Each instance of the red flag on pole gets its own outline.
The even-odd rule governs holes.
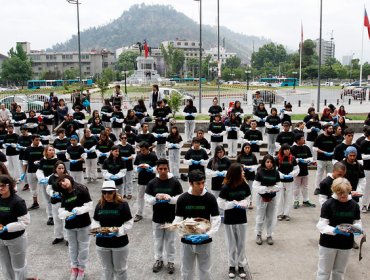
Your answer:
[[[301,43],[303,43],[303,36],[304,38],[303,33],[303,25],[301,22]]]
[[[370,24],[366,9],[365,8],[364,22],[364,26],[367,27],[369,39],[370,39]]]

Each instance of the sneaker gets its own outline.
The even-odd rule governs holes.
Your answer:
[[[318,189],[317,187],[314,191],[314,195],[319,195],[320,191],[319,187]]]
[[[78,275],[78,270],[79,272],[78,268],[73,268],[72,267],[71,272],[70,280],[76,280]]]
[[[52,217],[49,217],[49,218],[46,224],[50,226],[54,225],[54,222]]]
[[[153,266],[153,272],[156,273],[160,271],[163,267],[163,261],[161,261],[157,260]]]
[[[355,240],[353,243],[353,247],[351,248],[355,249],[359,249],[359,246],[356,242]]]
[[[284,218],[284,215],[278,215],[277,217],[278,221],[280,221],[284,220],[285,216]]]
[[[135,215],[134,222],[138,222],[144,218],[140,215]]]
[[[286,215],[284,216],[285,220],[286,221],[290,221],[290,216]]]
[[[309,201],[303,201],[302,205],[303,203],[303,206],[315,208],[317,206]]]
[[[170,262],[168,262],[167,269],[167,270],[169,274],[173,274],[175,270],[174,263]]]
[[[230,279],[234,279],[236,276],[236,272],[235,267],[229,267],[229,271],[228,275]]]
[[[66,239],[65,243],[65,247],[66,245],[68,248],[69,244],[69,243]]]
[[[85,271],[82,269],[78,269],[78,274],[76,280],[83,280],[85,276]]]
[[[267,239],[267,244],[269,245],[273,245],[274,244],[273,240],[271,236],[268,236]]]
[[[299,207],[299,201],[294,201],[294,206],[293,207],[294,209],[298,209]]]
[[[64,238],[57,238],[52,241],[52,245],[55,245],[64,241]]]
[[[246,279],[247,273],[246,275],[245,271],[243,267],[239,267],[238,270],[239,277],[242,279]]]
[[[129,200],[132,199],[132,195],[127,195],[126,198],[127,199]]]
[[[26,191],[29,190],[29,184],[25,184],[22,190],[22,191]]]
[[[363,212],[361,213],[367,213],[367,211],[368,211],[366,206],[363,206],[361,211]]]
[[[256,238],[256,244],[261,245],[262,245],[263,241],[262,240],[261,235],[257,235]]]
[[[39,204],[37,203],[33,203],[28,209],[29,211],[34,210],[39,208]]]

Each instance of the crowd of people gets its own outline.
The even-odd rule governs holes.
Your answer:
[[[183,140],[176,125],[171,119],[171,110],[155,84],[149,99],[154,113],[150,116],[143,100],[125,113],[122,109],[122,95],[118,85],[110,99],[105,99],[100,111],[90,109],[90,102],[85,98],[76,97],[70,109],[65,101],[52,95],[38,115],[33,110],[26,114],[17,104],[10,111],[1,103],[0,117],[0,262],[5,279],[26,279],[26,254],[27,242],[26,227],[30,222],[29,211],[40,208],[39,196],[40,191],[46,213],[46,224],[54,228],[53,245],[64,243],[68,244],[71,267],[71,280],[84,278],[89,255],[90,229],[102,227],[116,227],[117,231],[96,235],[96,248],[102,268],[103,279],[127,279],[128,233],[134,223],[142,221],[145,202],[153,208],[152,220],[155,262],[152,269],[155,274],[162,269],[166,260],[168,274],[175,273],[175,232],[162,227],[169,223],[178,224],[188,218],[203,218],[210,221],[210,230],[201,234],[181,235],[181,279],[193,279],[195,259],[202,279],[211,279],[211,250],[212,238],[223,222],[225,230],[228,253],[228,278],[248,279],[246,245],[247,209],[256,208],[255,241],[259,246],[265,242],[262,232],[266,231],[266,244],[274,245],[273,234],[277,221],[290,221],[293,214],[291,208],[316,207],[309,199],[308,177],[310,164],[316,166],[315,192],[322,207],[318,228],[321,233],[317,279],[329,279],[331,274],[339,279],[343,278],[350,250],[358,247],[353,234],[341,230],[340,224],[352,224],[362,231],[360,213],[368,213],[370,200],[370,113],[364,125],[364,134],[354,142],[354,131],[346,122],[346,112],[343,106],[338,110],[332,105],[325,108],[320,118],[313,107],[309,108],[305,118],[292,127],[292,107],[289,102],[281,109],[273,108],[268,112],[259,93],[254,94],[254,112],[244,112],[240,101],[235,101],[224,113],[215,97],[209,111],[210,123],[207,131],[196,129],[195,119],[197,109],[189,99],[183,111],[185,119],[185,135]],[[101,197],[97,203],[92,202],[87,185],[98,180],[98,166],[102,177]],[[29,208],[18,193],[31,190],[32,198]],[[183,191],[179,178],[189,180],[189,191]],[[136,201],[135,215],[131,214],[129,202],[134,196]],[[180,163],[188,166],[188,174],[180,174]],[[191,144],[182,158],[181,153],[185,142]],[[263,143],[267,144],[267,155],[261,149]],[[155,123],[150,130],[150,121]]]

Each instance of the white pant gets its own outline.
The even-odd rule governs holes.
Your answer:
[[[17,180],[20,178],[21,172],[21,168],[19,162],[20,162],[19,157],[19,155],[15,155],[13,156],[6,156],[7,158],[8,166],[7,164],[7,169],[8,169],[11,176],[16,180]]]
[[[215,154],[215,148],[218,146],[223,146],[223,142],[210,142],[211,150],[211,157],[214,157],[215,156],[214,152]]]
[[[268,144],[268,153],[273,156],[275,156],[276,143],[277,135],[279,134],[267,134]]]
[[[319,245],[319,257],[317,277],[316,280],[329,280],[331,275],[331,280],[344,280],[344,276],[348,262],[352,249],[344,250],[328,248]]]
[[[40,185],[41,193],[42,196],[45,204],[46,212],[46,213],[48,217],[49,218],[53,217],[52,210],[52,205],[50,201],[50,196],[47,194],[46,189],[47,186],[45,185]]]
[[[5,280],[25,280],[27,277],[27,264],[26,260],[27,240],[27,235],[25,232],[22,236],[9,240],[0,240],[0,258],[1,270]]]
[[[146,185],[141,185],[137,184],[138,188],[137,193],[138,191],[137,198],[137,215],[143,216],[144,204],[144,197],[145,193]]]
[[[303,201],[309,201],[308,190],[308,176],[296,176],[294,179],[294,199],[295,201],[299,201],[300,194],[302,193]]]
[[[156,147],[156,152],[158,159],[162,158],[166,158],[166,145],[164,144],[157,144]]]
[[[112,123],[110,122],[104,122],[103,120],[102,125],[105,127],[111,127],[112,125]]]
[[[157,224],[159,223],[152,222],[153,235],[154,243],[154,256],[155,260],[163,261],[164,251],[165,249],[166,254],[166,258],[167,262],[171,262],[173,263],[175,259],[175,236],[176,232],[166,229],[161,229],[162,224]]]
[[[313,161],[316,161],[317,157],[317,152],[313,151],[313,146],[314,142],[312,141],[306,141],[306,145],[310,148],[311,153],[313,157]]]
[[[370,170],[366,170],[364,171],[365,175],[366,181],[364,192],[364,194],[362,198],[361,203],[362,207],[365,206],[367,207],[369,205],[370,189]]]
[[[185,120],[185,138],[187,142],[192,141],[194,133],[195,127],[195,120]]]
[[[118,140],[119,138],[120,133],[122,133],[122,128],[112,128],[112,132],[116,137]]]
[[[75,182],[82,184],[84,184],[84,178],[83,171],[71,171],[69,172],[71,177],[73,178]]]
[[[256,200],[256,205],[257,209],[256,214],[256,223],[255,230],[257,235],[261,235],[263,230],[264,225],[266,226],[266,230],[267,236],[272,236],[273,231],[277,221],[276,210],[277,197],[276,196],[269,202],[263,202],[262,198],[258,193]]]
[[[265,134],[265,128],[266,130],[265,126],[261,127],[257,127],[257,131],[258,129],[262,134],[263,137]]]
[[[247,264],[246,251],[245,247],[246,243],[247,225],[246,223],[244,224],[225,225],[225,233],[228,249],[228,261],[229,267],[242,267],[244,268]]]
[[[97,246],[97,254],[100,260],[102,267],[102,279],[105,280],[114,280],[112,279],[121,280],[127,280],[127,260],[129,252],[128,245],[118,248],[109,248],[101,247]]]
[[[123,195],[132,195],[132,189],[133,181],[132,183],[133,177],[133,170],[129,171],[126,171],[126,173],[124,177],[123,178]]]
[[[211,275],[211,243],[200,245],[191,245],[182,243],[181,252],[181,258],[182,262],[181,267],[181,280],[193,280],[195,279],[193,275],[195,262],[197,261],[198,265],[199,279],[204,280],[210,280],[214,278]]]
[[[236,157],[237,155],[238,140],[236,139],[229,139],[227,140],[228,144],[228,157]]]
[[[292,204],[293,194],[293,182],[288,183],[284,182],[285,183],[282,183],[283,188],[278,192],[279,203],[278,204],[278,215],[284,215],[289,216]]]
[[[97,158],[93,159],[87,159],[85,160],[86,170],[86,177],[92,179],[96,180],[97,178]]]
[[[327,161],[317,160],[317,169],[315,181],[315,187],[319,189],[320,183],[323,179],[325,174],[327,177],[327,174],[332,172],[333,170],[333,165],[331,160]]]
[[[90,238],[89,234],[90,230],[90,226],[88,226],[83,228],[69,229],[66,230],[69,244],[68,249],[69,247],[69,253],[71,264],[71,268],[76,268],[85,269],[87,264],[89,253],[89,248]]]
[[[32,197],[37,197],[39,192],[39,187],[38,180],[36,176],[36,173],[26,173],[27,181],[29,185],[30,189],[30,190]]]
[[[169,160],[170,170],[171,172],[175,178],[179,178],[180,176],[180,171],[179,173],[180,167],[180,149],[169,149]]]
[[[61,220],[58,215],[58,211],[61,206],[61,203],[59,202],[60,203],[52,204],[52,212],[54,224],[53,229],[54,227],[54,238],[56,238],[60,239],[66,237],[66,233],[64,227],[63,228],[64,222],[64,220]]]

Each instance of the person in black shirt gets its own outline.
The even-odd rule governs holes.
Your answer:
[[[65,136],[65,129],[61,128],[60,127],[57,131],[57,138],[54,140],[53,145],[55,149],[56,154],[58,159],[62,161],[65,165],[67,169],[68,171],[69,169],[69,162],[67,159],[65,154],[67,150],[67,148],[70,144],[70,143],[69,139]]]
[[[213,97],[213,105],[209,108],[208,112],[210,117],[210,122],[211,124],[214,120],[214,118],[217,114],[218,115],[222,113],[222,109],[218,104],[218,100],[216,96],[214,99]]]
[[[316,189],[319,189],[319,185],[324,175],[330,173],[333,169],[333,165],[332,161],[334,153],[334,149],[337,143],[335,137],[331,134],[333,134],[333,126],[329,124],[324,126],[324,133],[319,135],[316,139],[313,148],[315,153],[317,153],[317,170],[316,174],[315,183]],[[319,194],[317,190],[315,190],[315,194]]]
[[[365,138],[362,142],[360,148],[360,149],[362,156],[364,169],[366,180],[366,186],[363,192],[364,195],[361,202],[362,206],[361,210],[364,212],[368,210],[369,201],[370,193],[370,127],[367,127],[365,134]]]
[[[133,107],[134,113],[135,111],[135,115],[140,121],[140,122],[148,116],[147,110],[143,99],[139,99],[138,102],[138,104]]]
[[[110,180],[115,182],[115,185],[117,189],[118,194],[122,196],[123,190],[123,178],[125,177],[126,171],[126,167],[125,162],[122,158],[121,159],[119,146],[114,145],[113,147],[112,145],[111,151],[108,157],[104,162],[102,168],[102,175],[105,180]]]
[[[334,131],[333,136],[335,137],[336,141],[336,145],[339,145],[344,139],[343,134],[342,127],[338,126],[339,125],[334,125],[333,128]]]
[[[151,107],[153,108],[153,112],[157,107],[157,102],[163,99],[163,97],[161,93],[160,94],[158,85],[154,84],[153,86],[152,84],[152,93],[150,93],[149,98],[149,107]]]
[[[211,148],[210,144],[206,138],[204,136],[204,131],[202,129],[198,129],[200,130],[197,130],[196,137],[195,137],[192,139],[198,138],[200,142],[201,148],[205,149],[208,155],[210,152],[210,148]]]
[[[295,126],[294,130],[293,131],[294,135],[298,135],[299,134],[305,136],[305,123],[302,121],[300,121],[296,123]]]
[[[297,160],[299,168],[299,173],[294,179],[294,187],[293,191],[294,199],[294,209],[299,209],[299,197],[302,192],[303,201],[301,205],[309,207],[313,207],[317,206],[309,201],[308,188],[308,166],[313,160],[310,148],[305,145],[305,139],[303,134],[296,134],[295,139],[296,144],[291,147],[291,153]]]
[[[39,123],[37,128],[36,130],[36,134],[38,134],[40,136],[42,145],[46,146],[47,145],[49,144],[49,140],[51,139],[51,133],[46,125],[42,122],[40,123]]]
[[[133,173],[133,162],[136,156],[136,154],[135,150],[133,146],[127,142],[127,136],[124,132],[120,134],[120,139],[121,143],[118,145],[120,153],[120,157],[125,161],[126,170],[126,174],[123,179],[123,197],[128,199],[129,201],[132,197]]]
[[[156,142],[156,138],[154,137],[152,133],[149,132],[149,124],[147,123],[142,123],[141,127],[142,129],[141,133],[139,133],[136,137],[135,141],[137,144],[137,148],[141,142],[145,142],[149,144],[149,150],[152,151],[155,145],[153,144]]]
[[[160,158],[157,162],[156,167],[158,175],[148,183],[145,192],[145,199],[148,204],[153,206],[153,214],[152,221],[154,245],[154,254],[155,262],[153,266],[153,272],[156,273],[162,269],[163,265],[163,261],[164,251],[166,251],[166,259],[168,263],[167,269],[169,274],[173,274],[175,269],[174,267],[175,253],[175,231],[160,228],[166,223],[172,223],[175,217],[175,205],[179,196],[184,192],[179,181],[172,176],[169,172],[169,163],[165,158]]]
[[[85,125],[86,123],[87,125],[87,121],[85,119],[85,114],[81,111],[81,107],[80,106],[76,106],[74,110],[76,111],[73,114],[73,118],[76,123],[78,128],[76,132],[78,135],[80,140],[83,136],[83,132]]]
[[[334,164],[333,168],[333,172],[328,174],[326,178],[323,179],[320,183],[320,185],[319,202],[321,206],[325,203],[324,202],[328,200],[332,195],[331,187],[333,182],[336,178],[344,177],[346,173],[346,167],[342,162],[338,162]]]
[[[318,115],[315,112],[315,108],[311,107],[309,108],[308,109],[308,114],[304,117],[303,122],[305,122],[307,135],[306,136],[306,143],[309,148],[310,148],[315,160],[316,156],[313,150],[313,145],[318,135],[318,134],[321,130],[321,124],[320,124]]]
[[[168,122],[169,120],[169,116],[170,112],[167,107],[168,106],[165,106],[164,100],[161,100],[157,102],[157,106],[154,110],[153,112],[153,116],[157,119],[161,119],[165,122]]]
[[[87,158],[85,160],[86,172],[87,182],[96,181],[97,177],[97,161],[96,146],[98,143],[98,139],[97,141],[96,137],[92,136],[91,131],[88,127],[84,129],[84,134],[80,142],[81,146],[83,147],[86,154],[87,154]]]
[[[125,134],[127,138],[127,142],[131,145],[135,147],[135,145],[137,134],[134,133],[134,129],[132,129],[131,125],[126,125],[124,129],[124,134]]]
[[[53,127],[53,124],[54,120],[53,120],[55,116],[50,104],[48,101],[45,101],[43,107],[43,108],[40,113],[41,117],[42,117],[42,121],[47,127],[49,131],[52,131]]]
[[[113,134],[117,137],[115,138],[119,138],[119,136],[122,131],[123,124],[124,120],[124,115],[122,111],[120,106],[116,105],[115,105],[113,109],[114,109],[110,120],[112,123],[112,128]]]
[[[124,124],[127,125],[125,126],[130,125],[132,130],[133,130],[135,134],[137,134],[140,127],[143,122],[142,122],[136,117],[135,112],[134,110],[130,109],[127,112],[126,118],[124,120]]]
[[[25,174],[24,172],[21,176],[21,167],[19,163],[19,151],[16,150],[16,146],[18,142],[19,135],[15,133],[14,132],[14,128],[12,124],[7,125],[7,133],[4,138],[3,146],[6,150],[5,154],[6,154],[8,165],[8,169],[13,178],[17,181],[21,179],[21,180],[25,178]]]
[[[112,94],[111,98],[112,106],[118,106],[120,110],[121,109],[123,97],[123,94],[120,88],[120,85],[116,85],[115,88],[114,92]]]
[[[266,226],[267,238],[267,242],[269,245],[273,245],[272,234],[274,228],[276,224],[276,203],[277,205],[276,194],[280,188],[280,177],[279,173],[275,168],[275,163],[274,158],[270,155],[266,155],[263,159],[261,165],[257,170],[255,180],[253,183],[253,189],[255,189],[258,194],[256,203],[257,207],[256,220],[256,224],[255,228],[257,236],[256,237],[256,242],[258,245],[262,245],[262,235],[263,227]]]
[[[4,279],[27,279],[27,264],[26,260],[27,242],[27,235],[25,231],[26,226],[30,224],[30,217],[24,200],[15,193],[15,181],[10,176],[4,175],[0,175],[0,246],[0,259],[1,269]]]
[[[87,158],[87,154],[84,149],[78,141],[78,137],[74,134],[70,139],[70,141],[71,145],[67,147],[66,156],[67,159],[69,160],[70,166],[69,174],[73,177],[76,182],[82,184],[84,181],[83,168],[83,164],[86,158]]]
[[[273,156],[275,155],[275,151],[276,147],[275,145],[277,136],[280,131],[281,123],[280,117],[277,114],[277,109],[275,108],[271,108],[271,113],[270,115],[266,117],[265,124],[267,130],[268,146],[268,153]]]
[[[352,189],[348,180],[344,178],[338,178],[334,180],[331,188],[333,192],[333,197],[328,200],[322,205],[320,217],[317,227],[320,232],[319,251],[319,259],[317,275],[317,279],[329,279],[331,275],[333,279],[344,279],[346,268],[350,257],[354,239],[353,233],[345,232],[341,230],[338,226],[342,224],[351,224],[362,232],[362,224],[360,214],[360,209],[357,203],[352,200],[349,194]]]
[[[291,103],[287,102],[289,103],[285,104],[284,109],[282,109],[280,110],[280,114],[281,124],[285,123],[283,122],[288,122],[290,127],[292,124],[291,119],[292,111],[292,107]]]
[[[280,191],[278,204],[277,217],[279,221],[285,220],[288,221],[290,220],[290,216],[289,216],[291,208],[293,197],[293,182],[295,177],[299,174],[300,170],[295,157],[291,154],[290,146],[287,144],[283,144],[280,149],[277,156],[276,161],[276,165],[279,172],[282,187]]]
[[[227,132],[228,153],[229,158],[236,158],[237,154],[238,140],[238,134],[240,130],[240,123],[235,114],[235,113],[231,112],[230,116],[225,122],[225,128]]]
[[[58,178],[57,183],[58,186],[61,190],[62,196],[61,206],[59,210],[59,218],[65,220],[65,227],[69,244],[69,252],[71,267],[71,279],[83,279],[85,274],[85,269],[88,261],[89,251],[90,236],[89,236],[91,220],[90,217],[89,212],[93,210],[93,204],[88,190],[86,186],[76,183],[72,177],[68,175],[63,175]]]
[[[257,124],[256,120],[251,120],[250,123],[250,129],[245,132],[244,139],[245,142],[250,144],[252,151],[256,156],[257,157],[259,157],[259,153],[260,147],[263,143],[263,138],[262,133],[258,130],[257,129]]]
[[[36,112],[34,110],[30,110],[29,113],[29,118],[27,118],[25,125],[28,129],[28,133],[29,132],[32,134],[36,133],[36,129],[38,125],[38,118],[36,116]]]
[[[152,134],[156,141],[156,153],[158,158],[166,158],[166,139],[168,136],[169,132],[168,128],[166,124],[163,120],[159,119],[155,119],[155,125],[153,126],[151,134]]]
[[[25,113],[26,112],[23,112],[20,105],[16,105],[16,110],[13,114],[12,112],[12,117],[11,122],[14,126],[14,130],[16,134],[19,134],[20,132],[20,128],[24,123],[25,125],[27,117]]]
[[[265,122],[268,115],[268,113],[263,102],[261,102],[253,113],[253,119],[257,121],[257,126],[259,131],[263,134],[265,134]]]
[[[101,132],[105,130],[105,127],[102,125],[100,117],[95,117],[92,121],[91,126],[90,124],[89,128],[94,137],[98,139],[100,135]]]
[[[96,151],[98,158],[98,164],[102,165],[104,162],[104,161],[109,155],[111,148],[114,144],[109,138],[108,134],[106,131],[102,131],[100,134],[100,136],[98,142],[96,146]]]
[[[105,234],[98,233],[96,236],[96,243],[97,253],[101,262],[103,271],[102,275],[102,279],[127,279],[127,260],[129,252],[128,244],[129,242],[127,232],[133,227],[133,221],[129,205],[117,192],[114,182],[110,181],[104,181],[101,189],[102,195],[95,209],[93,219],[92,228],[105,227],[117,227],[119,231],[112,232]]]
[[[18,138],[18,142],[16,146],[16,150],[19,151],[19,159],[21,163],[21,167],[22,165],[22,161],[24,160],[24,156],[26,148],[31,145],[32,141],[31,136],[28,131],[29,131],[25,124],[21,128],[21,134]],[[24,181],[24,185],[23,190],[27,190],[29,189],[29,185],[27,182],[27,177],[25,177]]]
[[[223,135],[227,134],[226,133],[225,125],[221,122],[221,116],[219,115],[215,115],[214,117],[214,121],[209,124],[208,131],[211,137],[211,155],[214,156],[214,153],[213,155],[216,146],[218,145],[222,145],[223,143]]]
[[[217,200],[219,207],[224,210],[225,216],[224,220],[228,252],[229,277],[233,279],[236,275],[236,267],[238,267],[238,273],[241,280],[246,278],[245,268],[247,264],[247,260],[245,251],[247,228],[247,219],[246,210],[248,206],[248,198],[251,194],[251,191],[244,176],[244,172],[241,164],[237,163],[233,163],[229,168],[225,177],[221,191]]]
[[[208,155],[205,149],[203,149],[200,145],[200,139],[196,138],[194,138],[192,142],[192,146],[186,153],[184,157],[184,164],[189,165],[189,173],[194,170],[199,170],[204,173],[205,171],[205,166],[207,166],[208,160]]]
[[[202,234],[193,234],[182,236],[181,240],[182,244],[181,253],[182,258],[181,259],[181,279],[194,279],[193,274],[195,270],[194,265],[196,260],[197,260],[199,276],[202,280],[212,280],[211,271],[211,248],[212,236],[218,231],[221,221],[219,214],[218,205],[216,199],[205,187],[205,177],[204,173],[198,170],[194,170],[189,173],[189,190],[181,195],[178,199],[176,205],[176,215],[173,224],[179,223],[185,219],[190,218],[203,218],[209,220],[211,224],[211,228],[206,232]]]
[[[188,143],[189,141],[189,144],[192,140],[195,128],[195,117],[197,113],[197,109],[196,108],[193,104],[193,100],[192,99],[188,99],[190,100],[187,100],[187,104],[184,109],[183,112],[184,117],[185,115],[185,137]]]
[[[291,146],[293,145],[295,140],[295,136],[294,132],[291,132],[290,129],[290,124],[288,121],[284,121],[286,122],[282,123],[283,129],[277,136],[276,141],[276,148],[279,149],[281,145],[282,145],[285,143]]]
[[[171,129],[170,133],[167,138],[166,141],[166,145],[168,149],[170,169],[170,172],[173,174],[174,178],[179,179],[180,175],[180,152],[183,145],[183,141],[181,136],[179,133],[177,126],[172,126]]]
[[[112,115],[113,111],[113,107],[111,106],[110,101],[109,99],[104,99],[104,105],[102,106],[100,111],[101,115],[101,119],[104,127],[110,127],[111,125],[110,119]]]
[[[143,219],[144,201],[145,192],[146,186],[150,180],[155,177],[155,171],[154,166],[155,167],[157,161],[157,157],[154,152],[150,152],[149,148],[149,144],[146,142],[140,142],[139,145],[140,151],[137,155],[134,162],[134,167],[138,175],[138,188],[137,193],[138,191],[137,200],[137,212],[134,219],[134,222],[137,222]]]
[[[354,133],[353,129],[349,128],[346,128],[344,132],[344,140],[335,147],[334,151],[333,160],[333,164],[337,162],[338,161],[342,161],[344,158],[344,154],[347,147],[352,146],[356,148],[357,152],[357,160],[361,160],[361,154],[360,149],[354,142],[353,144],[353,139]]]

